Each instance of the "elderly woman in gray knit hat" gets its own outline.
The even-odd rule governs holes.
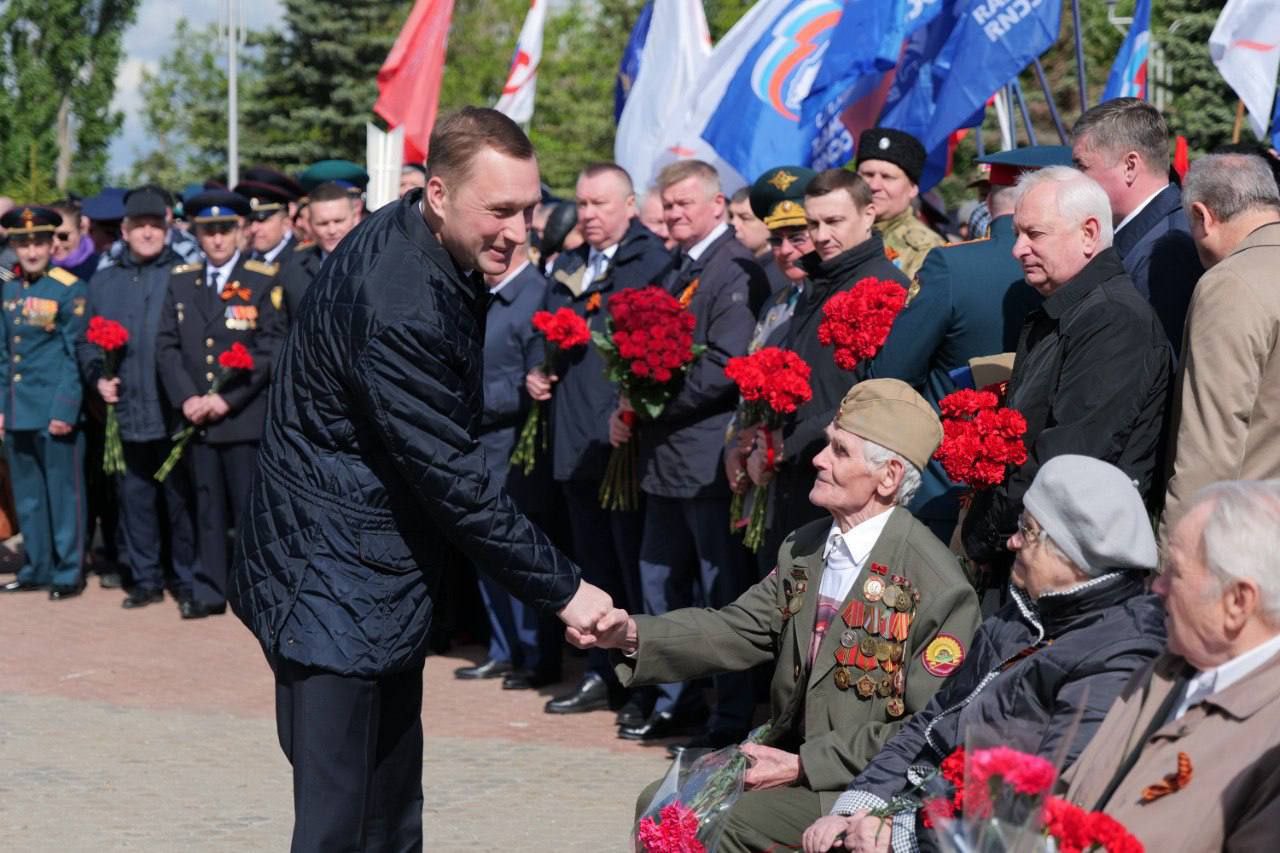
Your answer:
[[[828,816],[811,825],[802,838],[806,853],[832,849],[866,851],[934,849],[932,839],[913,813],[893,817],[890,830],[866,812],[911,789],[907,769],[920,765],[936,766],[957,747],[1005,744],[1070,766],[1083,750],[1132,674],[1162,652],[1165,635],[1163,606],[1145,587],[1146,575],[1157,567],[1157,548],[1144,504],[1132,481],[1117,467],[1089,457],[1063,454],[1044,464],[1027,492],[1017,531],[1006,544],[1015,554],[1009,603],[981,624],[967,657],[925,708],[894,736],[850,785]]]

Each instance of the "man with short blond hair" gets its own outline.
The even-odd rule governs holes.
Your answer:
[[[314,239],[294,246],[283,260],[279,278],[284,290],[287,312],[292,321],[299,315],[303,297],[324,261],[357,223],[358,207],[346,188],[334,182],[327,182],[316,187],[308,197],[309,228]]]
[[[1018,235],[1013,251],[1028,284],[1044,297],[1044,302],[1025,316],[1006,404],[1025,415],[1027,462],[1011,471],[1001,485],[978,493],[964,522],[962,535],[965,552],[981,568],[984,588],[1002,590],[1011,558],[1003,545],[1016,530],[1024,495],[1042,464],[1056,456],[1071,452],[1112,463],[1134,479],[1149,505],[1158,489],[1158,452],[1171,383],[1172,353],[1162,325],[1149,304],[1135,290],[1111,244],[1113,233],[1110,202],[1102,187],[1082,173],[1066,166],[1052,166],[1018,178],[1014,223]]]
[[[1177,521],[1190,494],[1217,480],[1227,478],[1265,479],[1280,476],[1280,289],[1275,286],[1276,269],[1280,268],[1280,195],[1268,165],[1258,155],[1224,154],[1204,156],[1192,165],[1183,188],[1183,203],[1191,218],[1191,232],[1207,272],[1197,283],[1187,320],[1182,368],[1174,401],[1172,469],[1165,501],[1165,527]]]

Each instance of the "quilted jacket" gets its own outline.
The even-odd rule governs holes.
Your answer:
[[[268,415],[250,501],[241,522],[229,599],[273,663],[284,660],[345,675],[371,677],[422,665],[437,583],[446,564],[461,557],[487,572],[512,593],[542,609],[561,609],[577,590],[579,572],[515,506],[490,473],[477,437],[483,401],[483,343],[487,293],[479,277],[462,272],[430,232],[419,210],[419,191],[366,219],[334,252],[304,298],[304,309],[288,333],[270,388]]]

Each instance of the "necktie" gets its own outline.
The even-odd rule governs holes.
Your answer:
[[[220,273],[217,269],[210,272],[208,279],[208,285],[215,294],[217,294],[220,280]]]

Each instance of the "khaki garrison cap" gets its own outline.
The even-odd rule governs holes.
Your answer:
[[[922,472],[943,438],[943,430],[936,412],[911,386],[899,380],[886,378],[866,380],[854,385],[842,400],[835,419],[835,426],[897,453]]]

